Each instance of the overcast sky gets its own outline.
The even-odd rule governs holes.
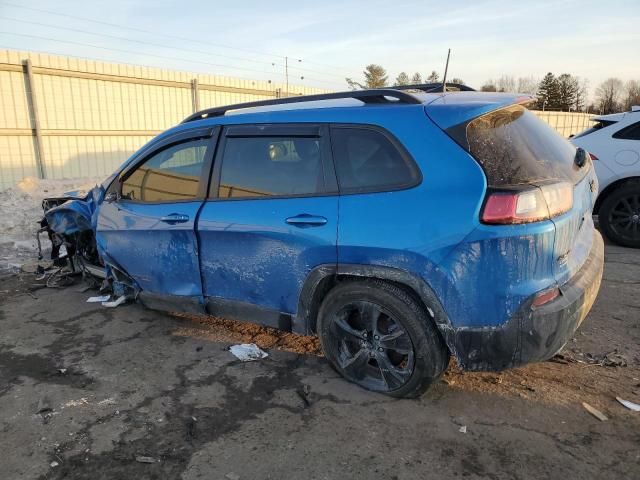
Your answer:
[[[391,81],[400,71],[428,73],[433,70],[443,73],[447,47],[452,49],[450,77],[459,77],[478,89],[484,81],[504,74],[541,78],[548,70],[558,74],[566,72],[588,79],[591,91],[608,76],[640,79],[640,0],[475,1],[377,1],[355,2],[327,0],[313,2],[295,1],[136,0],[75,1],[0,0],[0,47],[37,51],[247,78],[283,81],[283,56],[289,56],[290,82],[335,89],[346,89],[345,76],[361,79],[363,67],[369,63],[378,63],[387,69]]]

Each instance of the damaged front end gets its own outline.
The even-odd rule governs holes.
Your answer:
[[[41,227],[37,233],[39,259],[43,259],[40,235],[46,232],[51,243],[51,259],[56,267],[67,269],[71,275],[81,275],[93,283],[97,283],[97,279],[102,280],[101,291],[111,290],[115,298],[135,299],[139,291],[134,281],[120,267],[104,261],[96,237],[96,231],[98,208],[104,197],[104,188],[100,184],[81,197],[78,192],[69,192],[60,197],[44,198],[42,205],[44,216],[40,223]]]

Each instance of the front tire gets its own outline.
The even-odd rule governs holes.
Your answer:
[[[600,227],[607,238],[616,243],[623,246],[635,248],[640,248],[640,182],[635,181],[626,183],[617,188],[606,197],[599,209],[599,221]]]
[[[432,319],[423,306],[402,289],[392,284],[375,280],[361,281],[346,281],[333,288],[324,299],[318,315],[318,333],[325,355],[337,371],[348,380],[370,390],[396,397],[416,397],[423,393],[446,369],[449,358],[448,351]]]

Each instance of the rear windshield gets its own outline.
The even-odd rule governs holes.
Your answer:
[[[608,121],[603,120],[596,122],[592,127],[584,131],[579,133],[572,138],[580,138],[595,132],[603,128],[605,128],[616,123],[616,121]]]
[[[476,118],[467,124],[466,133],[469,151],[482,166],[486,174],[489,186],[500,187],[515,185],[544,183],[556,181],[569,181],[576,184],[586,173],[587,168],[578,169],[574,163],[576,148],[523,106],[514,105]]]

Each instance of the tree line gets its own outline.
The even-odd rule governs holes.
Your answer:
[[[609,78],[597,86],[592,103],[588,103],[588,80],[568,73],[563,73],[557,76],[550,71],[540,80],[533,77],[518,77],[504,75],[497,79],[490,79],[483,83],[479,90],[487,92],[514,92],[530,94],[537,97],[536,108],[543,110],[570,111],[586,111],[606,114],[630,110],[631,106],[640,104],[640,80],[630,80],[625,83],[617,78]],[[375,64],[368,64],[363,71],[364,82],[359,82],[346,77],[347,84],[353,89],[378,88],[426,83],[436,83],[440,81],[440,75],[435,70],[423,78],[419,71],[410,76],[405,72],[400,72],[391,83],[387,72],[382,66]],[[448,83],[466,84],[461,78],[448,79]]]

